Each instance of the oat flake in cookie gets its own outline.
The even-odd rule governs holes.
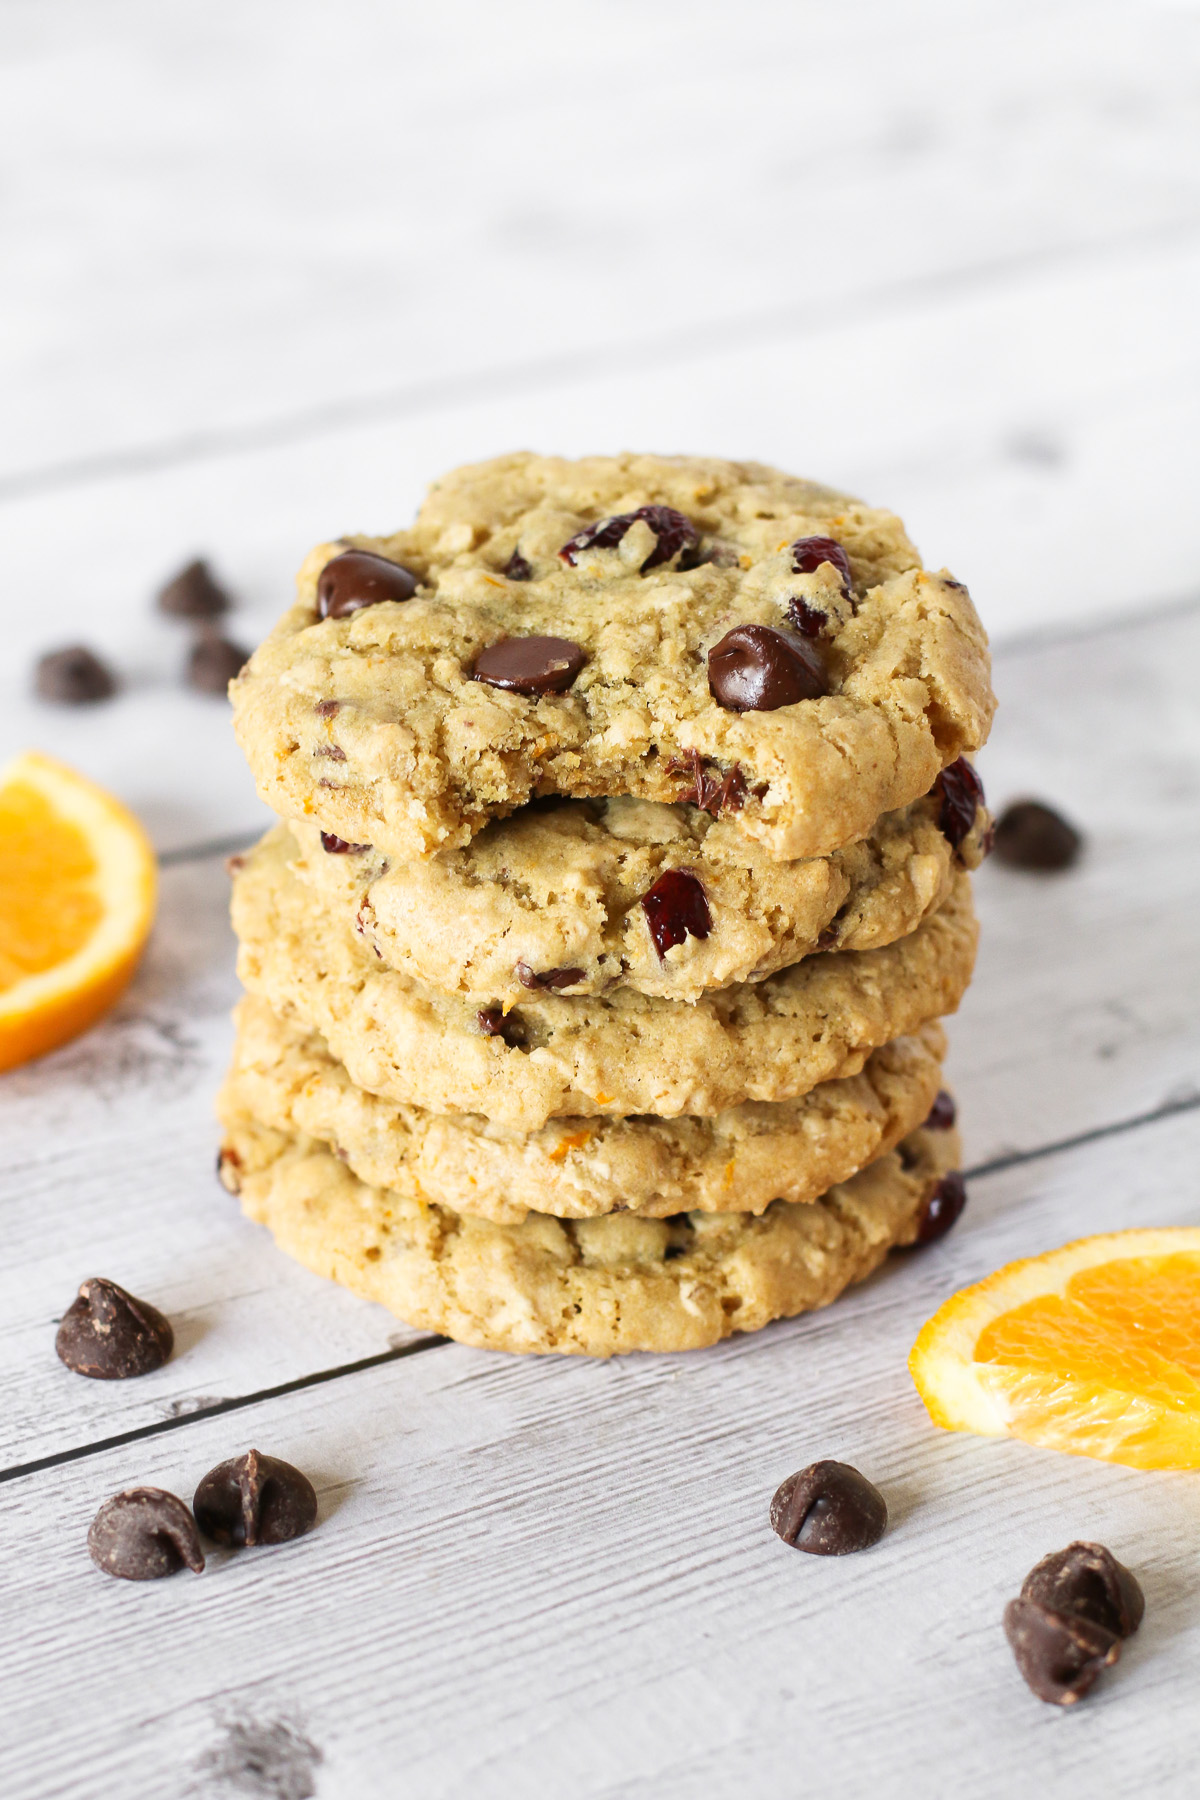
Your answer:
[[[703,781],[722,793],[734,828],[781,860],[823,855],[870,833],[878,817],[925,795],[943,768],[984,743],[994,708],[985,637],[965,588],[946,574],[927,572],[895,516],[758,464],[632,455],[576,461],[518,454],[455,471],[433,487],[413,527],[389,537],[356,539],[353,547],[396,565],[390,596],[322,617],[322,573],[348,545],[319,546],[301,570],[298,599],[234,684],[235,726],[265,801],[283,816],[314,819],[331,834],[400,857],[464,845],[489,822],[540,795],[621,796],[676,803]],[[533,654],[516,640],[566,643],[543,680],[522,673]],[[518,685],[492,685],[487,671],[517,669]],[[842,556],[812,551],[815,538],[838,546]]]

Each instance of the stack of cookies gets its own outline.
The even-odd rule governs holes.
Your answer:
[[[993,710],[985,636],[963,585],[925,569],[895,516],[757,464],[630,455],[569,461],[519,453],[458,471],[434,486],[411,530],[320,546],[301,570],[298,600],[233,684],[236,730],[263,796],[282,820],[235,869],[233,908],[244,988],[233,1065],[220,1100],[223,1178],[289,1254],[421,1327],[486,1347],[593,1354],[700,1346],[827,1303],[898,1247],[938,1235],[962,1207],[953,1103],[942,1090],[943,1028],[969,982],[977,940],[967,874],[984,853],[989,824],[969,754],[984,742]]]

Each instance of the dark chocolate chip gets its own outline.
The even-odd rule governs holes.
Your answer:
[[[330,743],[318,746],[313,751],[314,756],[327,758],[339,762],[345,762],[347,759],[345,751],[337,744]]]
[[[792,623],[803,636],[810,639],[817,639],[827,621],[827,613],[810,605],[802,598],[794,597],[789,601],[788,616]]]
[[[914,1243],[922,1246],[938,1241],[954,1227],[965,1208],[967,1196],[964,1180],[960,1172],[951,1170],[933,1186],[922,1207]]]
[[[998,859],[1014,867],[1041,872],[1056,872],[1068,868],[1077,861],[1083,842],[1080,832],[1057,812],[1040,801],[1028,799],[1017,801],[1008,806],[995,823],[993,846]]]
[[[1121,1641],[1114,1633],[1083,1617],[1060,1614],[1034,1600],[1022,1597],[1007,1604],[1002,1623],[1021,1675],[1035,1696],[1046,1702],[1064,1706],[1074,1704],[1090,1690],[1101,1671],[1119,1658]]]
[[[640,902],[660,960],[665,958],[668,949],[683,943],[689,934],[700,940],[707,940],[712,928],[712,919],[703,885],[695,875],[684,870],[669,869],[659,877]]]
[[[230,682],[240,673],[248,659],[249,651],[214,633],[205,633],[197,639],[188,656],[185,669],[185,678],[188,685],[199,692],[224,695]]]
[[[86,646],[75,645],[42,655],[35,668],[35,691],[40,699],[54,703],[69,705],[89,704],[109,698],[116,692],[117,682],[110,668]]]
[[[689,780],[677,796],[678,802],[694,804],[717,818],[722,811],[741,811],[748,789],[741,767],[736,762],[719,778],[706,772],[699,753],[691,749],[681,758],[668,759],[664,766],[667,774],[687,772]]]
[[[584,977],[584,969],[566,967],[535,972],[524,960],[517,960],[514,972],[522,986],[531,990],[561,990],[578,984]]]
[[[118,1494],[101,1505],[88,1532],[88,1548],[94,1563],[106,1574],[128,1580],[149,1580],[171,1575],[185,1565],[197,1574],[204,1569],[205,1560],[192,1514],[182,1500],[159,1488],[137,1487]]]
[[[1144,1614],[1144,1597],[1137,1579],[1102,1545],[1077,1540],[1064,1549],[1046,1556],[1029,1572],[1021,1588],[1021,1599],[1032,1601],[1060,1615],[1081,1618],[1125,1639],[1138,1629]]]
[[[783,1481],[770,1506],[770,1526],[791,1546],[817,1555],[841,1555],[869,1548],[880,1540],[887,1527],[887,1506],[881,1493],[853,1467],[837,1461],[823,1459]]]
[[[518,549],[514,550],[503,570],[506,578],[513,581],[526,582],[532,578],[533,571],[531,565],[521,554]]]
[[[279,1544],[308,1532],[316,1521],[317,1499],[311,1483],[303,1473],[290,1464],[253,1450],[221,1463],[204,1475],[196,1490],[192,1505],[199,1528],[216,1543],[234,1547]]]
[[[584,650],[574,641],[552,636],[509,637],[485,648],[477,657],[472,678],[496,687],[530,696],[563,693],[570,687],[588,659]]]
[[[373,552],[352,549],[332,559],[321,572],[317,587],[318,612],[321,619],[341,619],[367,607],[386,601],[402,602],[410,600],[416,592],[419,584],[417,576],[405,567]]]
[[[941,802],[938,819],[939,828],[953,848],[957,849],[969,834],[974,824],[977,808],[985,802],[983,784],[973,766],[961,756],[944,769],[938,777],[932,791],[939,794]]]
[[[510,1048],[521,1048],[526,1040],[525,1028],[519,1016],[513,1011],[506,1015],[500,1006],[496,1005],[478,1010],[476,1017],[481,1032],[490,1037],[497,1037]]]
[[[99,1379],[127,1379],[155,1371],[168,1361],[174,1345],[173,1327],[163,1313],[104,1278],[90,1278],[81,1284],[78,1294],[59,1325],[54,1346],[61,1361],[75,1373]]]
[[[851,584],[851,570],[846,553],[841,544],[831,538],[820,536],[809,536],[792,543],[792,567],[796,574],[814,573],[823,564],[830,564],[840,573],[844,592],[849,595]]]
[[[956,1103],[952,1095],[945,1090],[939,1090],[930,1112],[924,1123],[924,1129],[939,1130],[949,1129],[955,1125],[957,1114]]]
[[[579,553],[594,548],[616,548],[634,522],[646,522],[657,539],[654,549],[639,568],[642,574],[671,560],[682,552],[693,551],[700,545],[699,531],[686,516],[669,506],[650,504],[626,514],[612,516],[585,528],[570,539],[559,552],[560,558],[574,568]]]
[[[759,625],[745,625],[733,628],[708,653],[709,690],[721,706],[736,711],[770,711],[828,693],[828,678],[819,654],[811,643],[792,631]]]
[[[323,850],[329,854],[361,854],[369,851],[373,847],[368,843],[356,843],[345,840],[333,834],[322,831],[320,837]]]
[[[216,618],[228,611],[232,603],[230,595],[215,579],[206,561],[197,558],[185,566],[160,589],[157,599],[158,610],[175,617],[200,620]]]

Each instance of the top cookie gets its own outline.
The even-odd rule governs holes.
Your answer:
[[[985,636],[965,588],[945,574],[928,574],[895,516],[757,464],[630,455],[573,462],[518,453],[457,471],[433,487],[410,531],[318,547],[301,570],[298,599],[231,687],[236,729],[265,801],[284,816],[313,818],[332,835],[403,857],[463,845],[490,820],[544,794],[692,801],[725,816],[779,860],[823,855],[867,834],[879,816],[926,794],[942,768],[984,742],[994,708]]]

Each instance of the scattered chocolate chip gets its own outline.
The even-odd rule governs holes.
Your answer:
[[[827,621],[827,613],[809,605],[805,600],[794,596],[788,603],[788,616],[792,623],[801,634],[810,639],[817,639]]]
[[[1137,1630],[1144,1616],[1145,1600],[1137,1579],[1102,1545],[1077,1540],[1064,1549],[1042,1558],[1026,1577],[1021,1589],[1021,1599],[1032,1601],[1056,1613],[1085,1620],[1125,1639]]]
[[[35,691],[40,699],[58,704],[73,705],[89,704],[109,698],[116,692],[117,684],[115,677],[106,664],[84,645],[74,645],[43,655],[37,663],[35,673]]]
[[[506,1015],[499,1005],[478,1010],[476,1017],[481,1032],[490,1037],[498,1037],[510,1048],[522,1048],[526,1039],[525,1028],[519,1016],[513,1011]]]
[[[1011,803],[995,823],[993,844],[998,859],[1014,867],[1041,872],[1054,872],[1066,869],[1076,863],[1082,847],[1082,837],[1078,830],[1052,808],[1036,800],[1026,799]]]
[[[1088,1693],[1102,1670],[1119,1659],[1120,1639],[1111,1631],[1083,1617],[1063,1615],[1031,1599],[1020,1598],[1007,1604],[1003,1617],[1003,1627],[1021,1674],[1034,1695],[1045,1702],[1063,1706],[1072,1705]]]
[[[232,603],[230,595],[215,579],[206,561],[197,558],[185,566],[158,591],[157,602],[159,611],[174,617],[197,620],[215,619],[228,611]]]
[[[137,1487],[118,1494],[101,1505],[88,1532],[88,1548],[94,1563],[106,1574],[128,1580],[149,1580],[171,1575],[184,1565],[197,1574],[204,1569],[205,1560],[192,1514],[182,1500],[159,1488]]]
[[[952,1095],[946,1090],[939,1090],[930,1112],[924,1123],[924,1129],[945,1130],[954,1126],[957,1115],[956,1103]]]
[[[939,828],[953,848],[957,849],[968,835],[974,825],[977,808],[985,802],[983,784],[973,766],[961,756],[944,769],[936,780],[932,791],[940,795]]]
[[[914,1244],[923,1246],[941,1239],[954,1227],[965,1208],[967,1197],[964,1179],[959,1171],[951,1171],[941,1178],[933,1187],[925,1201],[920,1214]]]
[[[748,788],[739,764],[735,763],[719,778],[706,773],[699,752],[690,749],[682,758],[668,759],[665,764],[666,774],[688,773],[689,781],[676,797],[680,803],[690,803],[708,812],[715,818],[723,811],[741,811]]]
[[[851,573],[847,555],[841,544],[831,538],[820,536],[810,536],[798,540],[792,544],[792,570],[798,574],[812,573],[825,563],[833,565],[841,576],[844,593],[849,597],[851,586]]]
[[[703,885],[695,875],[681,869],[669,869],[658,878],[640,902],[660,960],[664,959],[668,949],[683,943],[689,934],[700,940],[707,940],[712,928],[712,919]]]
[[[174,1345],[173,1329],[168,1319],[155,1308],[131,1295],[117,1284],[100,1277],[83,1281],[77,1295],[59,1325],[54,1346],[61,1361],[75,1373],[99,1379],[127,1379],[155,1371],[168,1361]]]
[[[339,712],[341,702],[335,700],[321,700],[314,704],[314,712],[319,716],[325,718],[333,717]]]
[[[205,1535],[220,1544],[234,1547],[278,1544],[307,1533],[316,1521],[317,1499],[311,1483],[303,1473],[290,1464],[253,1450],[221,1463],[204,1475],[192,1499],[196,1522]]]
[[[402,602],[410,600],[416,592],[419,584],[417,576],[405,567],[373,552],[352,549],[332,559],[321,572],[317,587],[318,614],[323,619],[338,619],[347,617],[364,608],[386,601]]]
[[[199,692],[224,695],[230,682],[240,673],[248,659],[249,651],[214,633],[205,633],[198,638],[188,656],[185,668],[185,678],[188,685]]]
[[[774,1495],[770,1509],[770,1525],[785,1542],[798,1549],[820,1555],[841,1555],[869,1548],[880,1540],[887,1528],[887,1506],[881,1493],[853,1467],[834,1460],[821,1460],[785,1480]]]
[[[522,986],[531,990],[551,989],[556,991],[576,985],[584,978],[585,970],[566,967],[537,972],[522,960],[517,961],[514,972]]]
[[[521,554],[518,549],[514,549],[503,571],[506,578],[513,581],[526,582],[532,578],[533,571],[531,565]]]
[[[769,711],[828,693],[827,675],[819,654],[809,641],[791,631],[759,625],[745,625],[733,628],[708,653],[709,690],[721,706],[738,711]]]
[[[681,552],[696,549],[700,542],[699,532],[686,516],[669,506],[651,504],[629,513],[613,516],[583,529],[568,541],[559,552],[560,558],[574,568],[579,553],[591,549],[616,548],[634,522],[646,522],[657,539],[655,548],[640,566],[642,574],[669,561]]]
[[[356,843],[345,840],[333,834],[322,831],[320,837],[323,850],[329,854],[361,854],[369,851],[373,847],[368,843]]]
[[[585,650],[574,641],[552,636],[509,637],[485,648],[477,657],[472,678],[496,687],[530,696],[564,693],[571,685],[587,661]]]

